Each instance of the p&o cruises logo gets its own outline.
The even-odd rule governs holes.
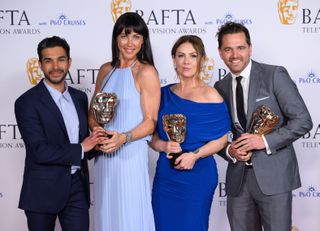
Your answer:
[[[40,22],[39,25],[48,26],[46,25],[53,26],[84,26],[86,25],[86,21],[83,19],[78,19],[68,18],[65,14],[61,14],[55,19],[50,19],[49,22]]]
[[[312,71],[310,71],[307,75],[303,77],[299,77],[296,79],[296,83],[299,84],[320,84],[320,78]]]
[[[231,13],[227,12],[223,18],[218,18],[215,20],[215,24],[219,25],[222,25],[228,22],[233,22],[240,23],[245,25],[249,25],[253,23],[251,18],[238,18],[234,17]],[[214,24],[212,21],[210,22],[205,23],[207,24]]]
[[[318,191],[314,186],[310,186],[304,191],[299,191],[295,193],[293,193],[293,196],[301,198],[312,199],[320,199],[320,191]]]

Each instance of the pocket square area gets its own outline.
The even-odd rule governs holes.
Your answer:
[[[269,98],[271,96],[265,96],[267,97],[258,98],[257,97],[256,102],[258,102]]]

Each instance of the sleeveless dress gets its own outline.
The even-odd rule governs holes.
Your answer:
[[[151,203],[151,196],[150,183],[148,169],[148,146],[147,141],[150,140],[150,136],[125,144],[113,153],[101,155],[95,159],[94,171],[94,207],[94,230],[99,231],[154,231],[154,221]],[[118,97],[118,102],[115,112],[115,116],[109,123],[105,125],[105,129],[121,132],[130,131],[143,121],[143,114],[140,101],[140,95],[135,87],[131,67],[115,69],[102,91],[116,93]]]
[[[161,152],[158,158],[152,193],[152,203],[157,231],[207,231],[210,210],[215,188],[218,182],[217,166],[214,157],[210,156],[197,160],[192,170],[177,170],[171,167],[165,153]],[[182,150],[186,152],[195,150],[208,142],[219,138],[226,134],[230,129],[230,122],[226,104],[224,103],[199,103],[181,98],[169,89],[173,85],[169,85],[161,88],[161,103],[158,117],[157,130],[160,139],[167,141],[168,139],[163,129],[162,122],[162,116],[165,114],[173,114],[180,113],[186,115],[186,135],[184,143],[181,144]]]

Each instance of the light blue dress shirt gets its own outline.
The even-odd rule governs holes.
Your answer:
[[[59,91],[50,86],[44,80],[44,83],[49,92],[59,109],[63,117],[64,123],[66,127],[70,143],[75,144],[75,143],[79,143],[79,120],[77,112],[74,104],[70,94],[68,91],[68,87],[66,83],[65,84],[65,91],[62,93]],[[80,169],[80,166],[71,166],[71,174],[75,173],[77,169]],[[82,157],[80,158],[83,158],[83,150],[82,153]]]

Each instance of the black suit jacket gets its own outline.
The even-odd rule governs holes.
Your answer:
[[[64,207],[68,199],[71,186],[71,165],[81,166],[81,173],[88,197],[87,200],[89,208],[89,181],[87,161],[85,158],[81,161],[82,148],[80,144],[70,144],[66,128],[60,111],[44,84],[42,79],[40,83],[23,94],[15,101],[15,112],[17,123],[25,145],[26,153],[23,181],[19,204],[19,208],[26,210],[38,212],[56,213]],[[87,121],[88,101],[86,94],[69,86],[69,92],[72,98],[79,117],[79,143],[88,135],[88,125]]]

